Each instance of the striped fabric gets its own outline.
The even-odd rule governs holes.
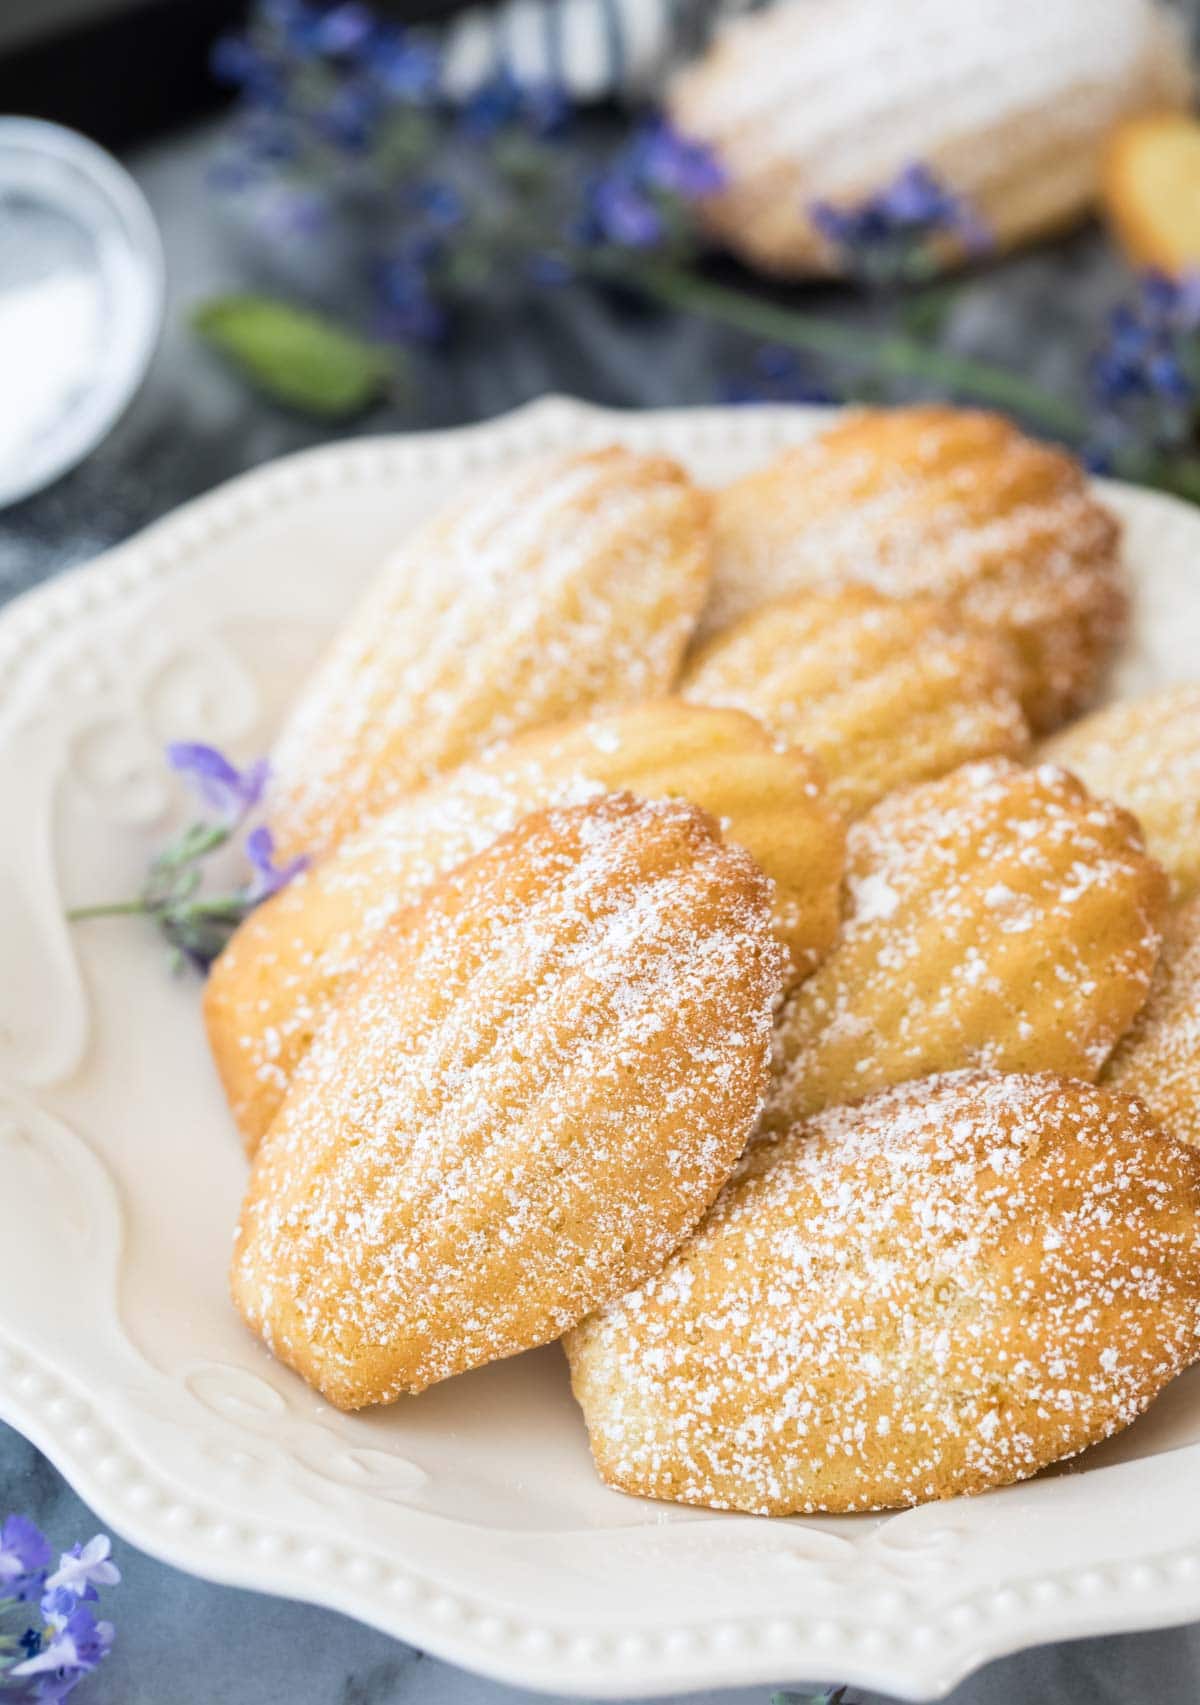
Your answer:
[[[500,6],[479,6],[456,19],[449,29],[446,45],[446,90],[455,100],[467,97],[502,67],[524,83],[553,82],[575,101],[586,102],[653,91],[668,68],[697,50],[721,18],[750,9],[757,0],[505,0]]]

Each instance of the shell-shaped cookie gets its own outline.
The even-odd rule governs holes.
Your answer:
[[[911,1505],[1019,1481],[1128,1425],[1200,1351],[1200,1156],[1158,1132],[1135,1100],[1047,1074],[956,1073],[890,1090],[855,1108],[833,1110],[752,1151],[693,1238],[643,1287],[585,1323],[566,1340],[573,1378],[602,1478],[635,1495],[769,1514],[851,1511]]]
[[[965,625],[947,605],[935,599],[892,600],[859,585],[781,600],[753,612],[703,646],[685,671],[681,691],[695,702],[738,707],[756,716],[778,736],[805,748],[819,759],[838,803],[849,816],[859,815],[896,787],[942,775],[970,759],[1023,753],[1030,737],[1016,693],[1019,671],[1010,649],[1002,640]]]
[[[528,728],[603,706],[634,702],[669,690],[704,599],[710,572],[708,501],[671,459],[614,448],[536,458],[482,482],[465,499],[420,527],[387,564],[347,622],[294,708],[273,754],[267,810],[281,853],[317,855],[429,779]]]
[[[818,438],[792,448],[720,493],[714,516],[714,587],[703,630],[711,634],[764,603],[808,589],[862,582],[891,597],[936,596],[951,603],[965,620],[1012,641],[1021,671],[1019,695],[1031,726],[1044,732],[1089,703],[1124,631],[1128,600],[1118,556],[1119,530],[1113,516],[1092,496],[1080,465],[1065,453],[1034,442],[998,415],[937,405],[854,412]]]
[[[774,1128],[902,1081],[974,1065],[1016,1071],[1052,1070],[1092,1080],[1145,1001],[1159,948],[1168,886],[1160,867],[1145,854],[1137,822],[1115,805],[1091,798],[1074,776],[1047,764],[1026,771],[1009,761],[992,759],[890,796],[850,828],[847,851],[847,914],[836,949],[786,1004],[776,1036],[776,1076],[769,1098],[766,1124]]]
[[[664,700],[580,721],[532,731],[407,798],[249,915],[212,969],[203,998],[210,1042],[235,1117],[251,1153],[276,1112],[311,1039],[380,929],[442,874],[538,808],[576,803],[608,791],[625,790],[643,798],[687,798],[718,819],[728,840],[747,849],[772,883],[774,925],[791,958],[789,982],[808,973],[832,946],[838,930],[845,836],[842,821],[814,762],[801,751],[781,746],[745,713]]]
[[[1180,900],[1200,889],[1200,685],[1181,686],[1144,699],[1116,703],[1069,727],[1042,748],[1045,757],[1076,772],[1092,791],[1117,802],[1138,816],[1150,851],[1163,864],[1172,880],[1173,895]]]
[[[1163,947],[1147,1003],[1105,1067],[1104,1082],[1137,1096],[1168,1133],[1200,1149],[1200,899],[1199,895],[1170,914],[1165,927]]]
[[[1010,247],[1078,216],[1098,194],[1102,147],[1113,125],[1127,115],[1187,106],[1190,79],[1184,37],[1151,0],[893,0],[805,0],[805,4],[777,5],[731,26],[709,53],[679,75],[667,99],[675,126],[713,149],[726,173],[726,188],[703,207],[714,233],[754,266],[786,276],[838,270],[843,258],[822,238],[811,217],[814,202],[850,205],[891,184],[906,167],[919,160],[968,202],[1000,247]]]
[[[274,1352],[341,1408],[376,1403],[559,1336],[586,1313],[656,1270],[701,1217],[734,1165],[761,1100],[784,953],[771,933],[769,885],[744,851],[722,845],[709,818],[690,805],[610,795],[589,804],[535,815],[443,879],[386,930],[301,1065],[279,1115],[256,1154],[235,1249],[231,1287],[240,1312]]]

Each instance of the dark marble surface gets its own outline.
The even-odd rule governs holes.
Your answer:
[[[215,290],[246,283],[245,258],[208,211],[202,184],[206,137],[196,135],[144,154],[132,162],[163,225],[171,276],[165,335],[146,388],[116,433],[81,468],[44,494],[0,515],[0,601],[104,548],[235,472],[320,440],[322,431],[255,401],[193,344],[184,324],[185,305]],[[114,1656],[77,1696],[98,1705],[368,1705],[498,1705],[531,1697],[470,1677],[332,1613],[201,1583],[117,1544],[126,1584],[111,1597],[120,1637]],[[485,418],[553,388],[628,407],[711,402],[723,376],[746,366],[752,345],[735,334],[568,292],[539,303],[524,316],[478,327],[444,363],[418,403],[381,408],[354,428],[372,432]],[[954,312],[946,336],[960,350],[1005,359],[1065,392],[1074,390],[1096,327],[1127,281],[1099,233],[1085,231],[1043,253],[1000,264],[972,284]],[[990,1666],[953,1694],[955,1705],[1012,1705],[1013,1701],[1193,1705],[1200,1689],[1200,1628],[1085,1642],[1029,1653]],[[47,1462],[15,1433],[0,1426],[0,1511],[27,1511],[64,1545],[98,1524]],[[712,1705],[767,1705],[768,1688],[705,1696]],[[825,292],[824,304],[846,314],[870,312]]]

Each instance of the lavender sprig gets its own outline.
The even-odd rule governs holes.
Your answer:
[[[987,251],[993,241],[985,224],[966,199],[950,189],[932,169],[918,161],[905,168],[891,183],[857,202],[845,204],[817,201],[808,209],[813,225],[831,246],[847,274],[874,286],[928,281],[942,271],[949,254],[957,253],[975,256]]]
[[[58,1567],[51,1572],[52,1550],[44,1535],[28,1517],[9,1515],[0,1528],[0,1702],[10,1705],[55,1705],[69,1696],[80,1681],[95,1670],[113,1647],[113,1624],[97,1618],[91,1606],[99,1600],[99,1589],[119,1584],[122,1575],[111,1557],[111,1542],[101,1534],[61,1555]]]
[[[205,861],[235,838],[260,803],[268,776],[267,760],[260,760],[240,770],[214,746],[182,741],[167,747],[168,763],[191,782],[206,807],[219,815],[194,822],[152,858],[140,893],[131,900],[74,908],[67,914],[71,922],[103,917],[138,915],[151,919],[174,949],[178,963],[188,962],[204,973],[251,910],[300,874],[308,862],[302,855],[279,865],[269,827],[261,824],[248,831],[242,847],[253,871],[249,879],[237,888],[212,894],[202,892]]]
[[[1135,298],[1118,306],[1111,315],[1106,337],[1092,359],[1089,375],[1094,420],[1086,447],[1089,460],[1096,469],[1140,476],[1153,458],[1171,455],[1192,444],[1200,411],[1200,275],[1187,275],[1177,280],[1154,271],[1140,276]]]

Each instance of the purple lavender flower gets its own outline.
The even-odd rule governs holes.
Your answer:
[[[1200,401],[1200,274],[1176,280],[1152,271],[1139,278],[1137,297],[1113,310],[1106,340],[1093,356],[1089,376],[1095,418],[1087,456],[1093,467],[1135,470],[1140,458],[1181,447],[1192,437]]]
[[[314,43],[318,52],[330,56],[349,56],[359,54],[370,44],[377,27],[371,8],[354,0],[345,0],[342,4],[335,5],[318,13],[313,19],[311,26]]]
[[[441,64],[439,55],[433,47],[394,27],[380,26],[369,47],[368,57],[371,70],[382,86],[394,98],[405,103],[425,103],[437,96],[441,79]]]
[[[967,201],[949,188],[930,168],[918,162],[904,169],[891,184],[856,202],[841,205],[825,201],[813,202],[808,211],[814,227],[837,252],[847,271],[868,283],[887,284],[926,278],[938,270],[938,243],[949,238],[970,254],[978,254],[991,246],[989,232]]]
[[[631,149],[638,161],[645,181],[655,187],[689,201],[697,201],[718,192],[724,185],[727,176],[714,152],[706,145],[684,136],[664,119],[656,119],[643,126],[631,142]]]
[[[77,1542],[69,1552],[62,1554],[58,1569],[49,1576],[46,1583],[46,1592],[66,1591],[81,1599],[94,1600],[97,1596],[96,1587],[117,1584],[121,1581],[120,1571],[111,1558],[111,1542],[106,1535],[96,1535],[85,1546]]]
[[[107,1621],[97,1621],[89,1607],[79,1602],[69,1592],[63,1592],[42,1603],[47,1630],[39,1650],[11,1667],[6,1673],[6,1679],[40,1678],[30,1697],[42,1701],[62,1701],[81,1680],[93,1671],[111,1650],[114,1638],[113,1625]]]
[[[269,764],[263,758],[241,771],[214,746],[198,742],[173,742],[167,746],[168,761],[172,768],[192,782],[203,802],[229,820],[239,819],[260,802],[269,773]]]
[[[52,1557],[51,1547],[41,1532],[31,1520],[19,1515],[9,1515],[0,1529],[0,1597],[13,1598],[23,1602],[37,1599],[43,1589],[45,1574]]]
[[[527,82],[518,79],[508,67],[502,67],[476,90],[462,106],[458,122],[460,133],[474,143],[488,142],[509,127],[520,126],[536,136],[547,137],[555,135],[562,129],[570,114],[570,106],[560,86],[545,81]]]
[[[665,221],[662,213],[644,187],[630,175],[615,170],[597,179],[591,200],[591,207],[599,237],[622,247],[634,249],[650,249],[658,246],[665,234]]]
[[[439,341],[446,330],[446,313],[437,296],[434,273],[441,256],[440,243],[430,233],[408,237],[374,262],[373,277],[378,306],[376,329],[378,334],[404,343],[429,345]]]
[[[255,873],[248,897],[252,903],[256,903],[276,893],[305,869],[310,861],[302,854],[278,866],[274,861],[274,840],[270,828],[261,824],[246,837],[245,850]]]
[[[779,345],[770,344],[760,346],[753,358],[750,371],[723,387],[721,400],[737,405],[763,403],[790,404],[826,404],[834,400],[830,392],[813,381],[795,352]]]
[[[680,135],[664,120],[654,120],[640,127],[602,173],[593,178],[585,189],[586,215],[580,235],[585,242],[608,243],[638,251],[661,246],[682,224],[680,213],[686,204],[702,200],[720,188],[724,180],[718,161],[707,148]]]

